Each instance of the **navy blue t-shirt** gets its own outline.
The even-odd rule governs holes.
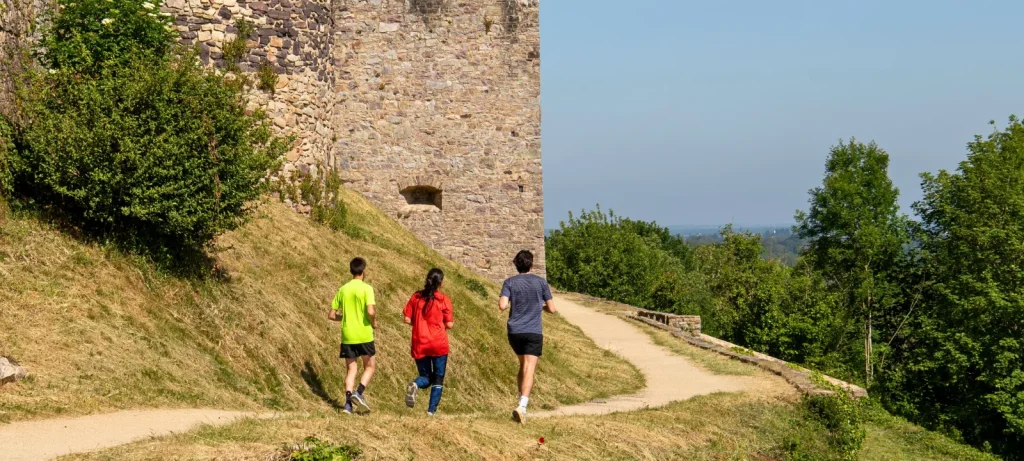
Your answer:
[[[504,280],[500,296],[509,298],[510,302],[509,317],[507,325],[509,334],[523,334],[527,333],[542,334],[542,325],[541,320],[542,310],[545,302],[552,299],[550,288],[546,280],[539,276],[527,273],[514,276]]]

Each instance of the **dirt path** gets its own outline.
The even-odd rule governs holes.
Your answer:
[[[647,379],[647,387],[637,394],[614,397],[604,400],[563,407],[549,411],[529,412],[528,416],[533,418],[566,415],[596,415],[665,405],[671,402],[717,392],[736,392],[750,390],[759,385],[758,378],[716,375],[697,367],[687,359],[653,343],[651,339],[634,325],[620,318],[581,306],[563,297],[556,297],[556,309],[570,322],[576,325],[600,347],[613,351],[637,366]]]
[[[113,413],[72,418],[21,422],[0,426],[0,459],[11,461],[34,460],[44,460],[68,454],[85,452],[125,444],[148,437],[183,432],[202,424],[225,424],[247,416],[258,416],[240,412],[196,409],[192,410],[159,410],[121,411]]]
[[[646,377],[648,387],[637,393],[545,411],[529,412],[530,418],[570,415],[596,415],[661,406],[672,402],[710,393],[748,391],[771,385],[756,377],[716,375],[696,366],[685,358],[657,345],[634,325],[620,318],[581,306],[560,296],[556,301],[560,314],[577,326],[600,347],[613,351],[634,364]],[[84,452],[121,445],[149,437],[187,431],[201,424],[223,425],[247,416],[267,417],[271,416],[239,412],[197,409],[193,410],[151,410],[127,411],[74,418],[19,422],[0,426],[0,460],[44,460],[67,454]]]

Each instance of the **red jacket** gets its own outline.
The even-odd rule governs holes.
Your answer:
[[[435,292],[429,306],[424,309],[425,300],[418,292],[413,294],[403,311],[404,316],[412,320],[412,330],[411,353],[414,359],[442,356],[449,354],[449,345],[447,331],[444,324],[453,321],[452,304],[450,298],[440,292]]]

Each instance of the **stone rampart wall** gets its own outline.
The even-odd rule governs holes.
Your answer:
[[[336,4],[334,53],[337,70],[335,123],[339,139],[336,164],[348,186],[360,192],[449,259],[457,260],[497,280],[515,273],[510,260],[520,248],[534,251],[539,274],[544,274],[543,197],[540,133],[540,46],[537,2],[518,0],[404,0],[348,1]]]
[[[540,61],[539,6],[536,0],[167,0],[162,11],[172,15],[183,44],[196,46],[205,65],[224,69],[224,45],[237,37],[236,21],[243,18],[257,29],[248,39],[248,52],[237,65],[251,77],[262,63],[270,63],[280,77],[275,91],[250,90],[249,105],[265,109],[279,133],[297,135],[297,144],[286,156],[285,176],[298,170],[319,176],[321,166],[337,168],[349,188],[359,191],[447,258],[461,262],[497,281],[515,272],[510,260],[520,248],[535,252],[536,272],[544,276],[543,190],[540,136]],[[46,7],[42,0],[0,0],[8,8],[0,12],[5,25],[30,20]],[[0,44],[13,43],[12,26],[0,27]]]
[[[297,135],[297,144],[286,156],[285,173],[297,169],[307,172],[332,161],[334,132],[330,120],[334,109],[333,84],[335,76],[331,50],[333,35],[332,6],[330,0],[167,0],[163,9],[175,16],[175,25],[181,36],[181,43],[198,47],[204,64],[224,68],[223,45],[235,38],[238,31],[235,25],[241,18],[255,26],[256,31],[248,40],[249,52],[238,64],[243,72],[254,73],[262,62],[270,62],[278,75],[278,82],[274,93],[253,89],[249,95],[250,104],[265,110],[279,133]]]

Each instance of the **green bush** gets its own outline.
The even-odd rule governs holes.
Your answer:
[[[50,27],[44,31],[39,51],[40,61],[47,69],[68,70],[94,75],[105,69],[124,66],[139,59],[159,59],[167,56],[174,48],[177,35],[171,27],[171,18],[160,13],[161,1],[113,0],[58,0],[58,11]]]
[[[262,61],[257,70],[257,78],[258,76],[257,89],[264,90],[274,95],[279,78],[272,64],[267,60]]]
[[[239,19],[235,24],[237,31],[236,37],[231,40],[224,43],[223,48],[223,61],[226,70],[233,72],[238,72],[239,68],[238,64],[241,59],[244,58],[249,49],[247,43],[248,39],[256,29],[252,24],[243,19]]]
[[[329,442],[321,440],[315,437],[309,437],[305,439],[303,444],[289,449],[290,453],[289,459],[295,461],[349,461],[359,459],[361,452],[358,448],[347,445],[335,445]]]
[[[218,234],[241,226],[264,189],[264,179],[290,142],[273,136],[263,113],[246,111],[242,90],[202,67],[195,55],[174,47],[174,35],[167,31],[168,18],[156,13],[159,5],[125,0],[74,2],[63,2],[52,27],[43,37],[45,70],[34,74],[23,91],[25,125],[17,129],[19,152],[12,179],[20,197],[86,233],[141,253],[167,268],[193,270],[206,260],[205,252]]]
[[[811,416],[821,422],[828,431],[829,435],[828,439],[832,452],[838,459],[849,460],[855,459],[864,441],[866,434],[863,424],[864,420],[860,403],[852,398],[848,393],[841,390],[836,390],[831,394],[822,394],[806,396],[803,401]]]

